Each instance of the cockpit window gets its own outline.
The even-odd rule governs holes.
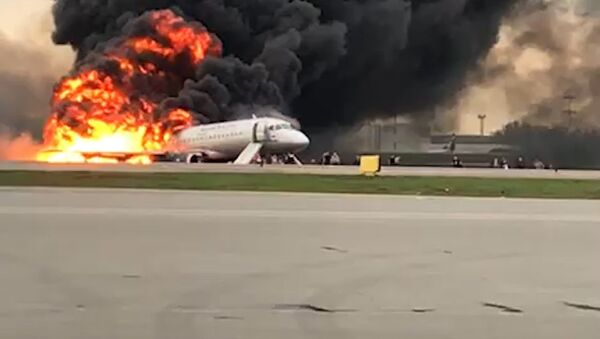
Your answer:
[[[295,129],[290,125],[292,124],[278,124],[276,125],[270,125],[268,129],[272,131],[274,130],[289,129]]]

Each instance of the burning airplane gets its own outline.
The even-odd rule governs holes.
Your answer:
[[[36,157],[42,161],[82,161],[81,153],[96,151],[146,153],[161,151],[183,130],[194,124],[220,123],[251,117],[251,107],[270,107],[296,119],[312,134],[322,133],[334,137],[330,129],[337,126],[348,126],[375,118],[409,114],[417,122],[430,121],[432,109],[452,99],[465,83],[465,75],[474,68],[496,42],[500,24],[520,0],[434,0],[430,1],[386,0],[281,0],[259,1],[220,0],[171,0],[117,1],[93,0],[83,1],[55,0],[53,8],[54,28],[52,39],[55,44],[70,46],[77,56],[72,71],[57,84],[52,98],[51,115],[44,129],[45,150]],[[39,111],[35,117],[24,122],[11,115],[0,116],[0,125],[7,126],[11,135],[38,130]],[[147,156],[131,157],[130,162],[149,162]],[[91,161],[115,161],[98,156]],[[24,110],[7,108],[6,112],[19,112]],[[28,92],[14,90],[12,96]]]

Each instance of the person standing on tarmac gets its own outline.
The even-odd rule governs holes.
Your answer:
[[[333,152],[331,156],[330,163],[332,165],[341,165],[341,159],[338,153],[337,152]]]
[[[455,155],[453,158],[452,163],[453,167],[457,168],[461,168],[464,167],[462,162],[459,157]]]

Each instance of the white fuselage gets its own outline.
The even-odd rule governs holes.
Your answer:
[[[189,155],[196,154],[204,160],[228,160],[235,159],[248,145],[253,143],[262,145],[262,150],[271,153],[294,153],[305,149],[309,143],[308,137],[300,131],[292,127],[290,123],[281,119],[266,117],[195,126],[181,131],[177,137],[177,141],[179,152]]]

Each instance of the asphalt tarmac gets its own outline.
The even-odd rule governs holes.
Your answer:
[[[600,331],[600,271],[597,266],[600,255],[600,210],[597,202],[583,201],[359,196],[300,194],[273,194],[86,189],[2,188],[0,192],[0,338],[22,339],[191,338],[229,339],[314,338],[343,339],[381,338],[532,339],[597,338]]]
[[[532,339],[597,338],[600,331],[600,272],[597,259],[600,255],[600,210],[597,202],[585,201],[356,196],[304,194],[272,194],[81,189],[1,188],[0,193],[0,338],[22,339],[191,338],[231,339],[310,338],[346,339],[351,338],[515,338]]]
[[[109,172],[129,172],[186,173],[201,172],[208,173],[212,172],[225,173],[271,173],[294,174],[332,175],[354,175],[359,174],[358,166],[280,165],[267,165],[263,167],[255,165],[209,164],[157,163],[149,165],[111,164],[53,164],[30,162],[14,162],[0,161],[0,171],[26,170],[31,171],[86,171]],[[473,168],[410,167],[383,167],[380,176],[426,176],[510,178],[576,179],[583,180],[600,180],[600,171],[564,170],[532,170]]]

